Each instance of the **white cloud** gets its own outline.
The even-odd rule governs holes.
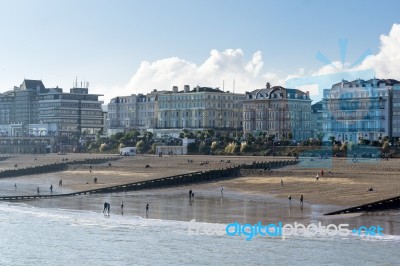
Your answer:
[[[400,65],[400,24],[394,24],[391,29],[389,35],[380,35],[380,51],[375,55],[370,56],[365,59],[356,69],[374,69],[377,75],[377,78],[391,78],[395,79],[400,80],[400,73],[399,69]]]
[[[399,69],[400,65],[400,24],[393,24],[393,25],[388,35],[384,35],[384,34],[380,36],[380,48],[378,53],[374,55],[370,55],[365,58],[358,66],[350,67],[350,63],[345,63],[344,66],[341,62],[337,61],[332,62],[330,65],[326,65],[322,67],[313,73],[313,75],[321,75],[339,73],[339,72],[354,71],[372,69],[376,74],[376,78],[387,79],[395,79],[400,80],[400,73]]]
[[[155,89],[160,90],[171,90],[173,86],[178,86],[181,90],[186,83],[192,87],[199,85],[202,86],[219,87],[222,89],[224,83],[226,91],[233,91],[233,81],[235,81],[235,92],[243,92],[263,87],[267,81],[275,85],[284,85],[284,79],[280,78],[276,73],[260,73],[264,63],[261,51],[256,51],[248,61],[241,49],[228,49],[221,52],[217,50],[211,50],[209,57],[200,65],[185,60],[177,57],[168,58],[157,60],[153,62],[143,61],[126,86],[117,86],[107,89],[100,85],[94,88],[95,91],[105,94],[105,103],[108,103],[110,99],[117,96],[128,95],[135,93],[146,93]]]
[[[379,52],[375,55],[369,56],[362,61],[360,65],[351,68],[349,63],[343,64],[337,60],[314,71],[299,68],[295,73],[284,75],[277,71],[273,72],[262,72],[262,68],[264,63],[261,51],[257,51],[252,54],[251,59],[246,59],[244,52],[240,49],[228,49],[224,51],[211,50],[209,56],[202,64],[198,65],[180,58],[174,57],[157,60],[153,62],[143,61],[128,83],[129,84],[107,88],[99,85],[94,89],[99,93],[105,94],[105,103],[107,104],[111,98],[118,96],[129,95],[135,93],[146,93],[155,89],[160,90],[171,90],[174,85],[178,86],[181,90],[186,83],[192,87],[198,85],[203,86],[222,87],[224,82],[226,91],[232,91],[233,85],[233,80],[235,80],[235,92],[244,92],[263,87],[267,81],[274,85],[280,85],[285,86],[285,81],[292,78],[305,77],[309,76],[333,74],[341,72],[362,70],[367,69],[374,69],[377,78],[392,78],[400,80],[400,24],[394,24],[389,34],[380,36],[381,43]],[[315,94],[315,88],[311,91]]]

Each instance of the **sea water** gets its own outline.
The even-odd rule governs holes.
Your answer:
[[[379,238],[351,236],[345,237],[291,237],[283,241],[279,238],[257,237],[247,242],[243,237],[232,237],[225,234],[189,234],[188,228],[195,222],[146,218],[137,215],[118,215],[113,213],[109,216],[103,215],[101,211],[91,211],[79,209],[45,208],[19,203],[11,203],[1,202],[0,207],[0,265],[197,265],[399,265],[400,257],[399,253],[400,237],[391,235],[385,235]],[[202,228],[217,228],[224,229],[225,224],[215,223],[196,222]]]

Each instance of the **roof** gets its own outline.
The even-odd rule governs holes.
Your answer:
[[[247,100],[254,99],[270,99],[277,98],[296,99],[301,99],[310,100],[308,95],[304,92],[300,90],[297,89],[285,88],[281,86],[272,86],[274,87],[267,86],[267,88],[263,88],[261,89],[255,90],[249,93],[248,91],[246,94],[246,98]],[[304,95],[306,95],[305,99]]]
[[[400,82],[394,79],[378,79],[374,78],[369,80],[357,79],[352,81],[342,80],[341,82],[333,84],[332,87],[332,88],[340,86],[356,87],[364,87],[372,85],[377,86],[379,86],[379,84],[383,83],[387,86],[392,86],[398,84],[400,84]]]
[[[40,80],[34,80],[24,79],[24,80],[21,86],[22,87],[25,89],[32,89],[37,90],[37,88],[40,88],[40,91],[44,91],[45,89],[45,87],[42,81]]]

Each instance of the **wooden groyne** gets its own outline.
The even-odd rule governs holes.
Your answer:
[[[99,164],[117,160],[123,157],[105,157],[103,158],[89,158],[81,160],[67,161],[66,159],[64,162],[42,165],[23,168],[12,169],[0,171],[0,178],[14,177],[27,175],[40,174],[48,173],[67,170],[69,165],[86,164]]]
[[[28,200],[42,198],[46,198],[63,197],[84,195],[93,194],[104,193],[125,192],[145,189],[162,188],[172,187],[182,185],[202,182],[206,182],[226,178],[235,178],[240,176],[240,169],[256,169],[256,167],[262,168],[271,167],[275,168],[298,163],[298,161],[274,161],[272,162],[262,162],[250,164],[248,165],[244,164],[221,169],[216,169],[177,175],[155,179],[131,183],[108,187],[76,192],[63,194],[44,194],[20,196],[6,196],[0,197],[0,200],[8,201],[21,200]]]
[[[325,215],[333,215],[344,214],[360,212],[367,212],[380,211],[392,209],[399,209],[400,207],[400,196],[399,196],[391,198],[382,200],[353,207],[340,210],[324,214]]]

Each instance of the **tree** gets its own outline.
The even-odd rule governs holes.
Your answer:
[[[250,152],[251,150],[251,145],[248,145],[246,142],[242,142],[240,146],[240,151],[241,153]]]
[[[140,137],[140,132],[138,130],[134,129],[134,130],[129,131],[131,132],[126,133],[126,139],[131,140],[137,141],[136,140],[136,139],[139,135]]]
[[[136,147],[137,152],[140,153],[144,152],[145,146],[145,142],[142,140],[141,140],[137,142]]]
[[[208,138],[213,137],[215,133],[214,130],[210,129],[207,129],[206,132],[206,137]]]
[[[119,133],[114,133],[116,134],[111,135],[111,139],[117,141],[118,141],[122,138],[123,138],[125,134],[122,132],[117,132]]]
[[[211,149],[212,151],[216,151],[218,147],[218,143],[215,141],[213,141],[211,145]]]
[[[341,147],[340,148],[341,151],[343,152],[347,152],[347,147],[348,149],[346,142],[343,142]]]
[[[109,146],[105,143],[102,143],[100,146],[100,152],[104,152],[107,151],[108,147]]]
[[[144,133],[144,137],[147,143],[151,142],[151,141],[153,138],[153,134],[154,133],[147,131]]]
[[[384,142],[382,146],[382,151],[384,152],[388,152],[390,147],[389,141],[388,140],[384,141]]]
[[[319,132],[319,134],[318,132],[316,138],[320,141],[322,142],[324,135],[324,133],[323,132]]]
[[[291,130],[289,133],[288,131],[288,139],[291,140],[293,139],[293,134]]]

